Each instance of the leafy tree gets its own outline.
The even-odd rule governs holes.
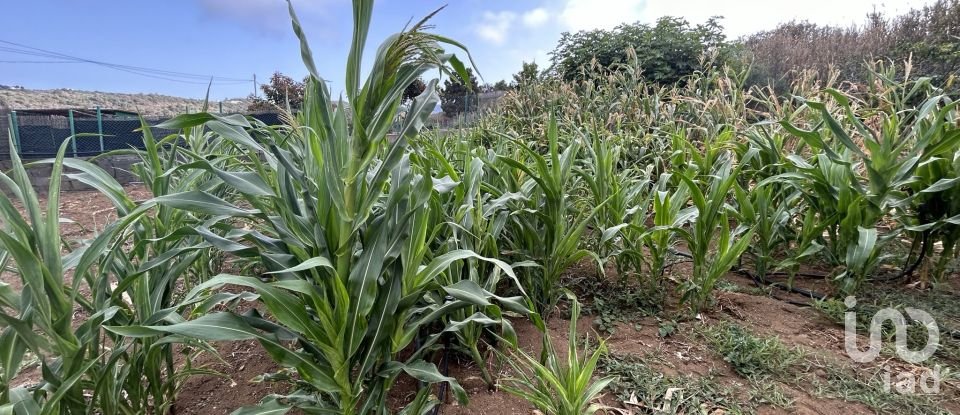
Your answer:
[[[496,91],[508,91],[510,88],[510,86],[505,80],[501,80],[496,82],[493,86],[493,90]]]
[[[643,76],[649,80],[660,83],[675,83],[700,68],[700,60],[704,53],[723,50],[727,45],[718,17],[711,18],[706,23],[692,26],[684,19],[673,17],[661,17],[654,26],[640,23],[623,24],[611,30],[599,29],[574,33],[564,32],[556,48],[550,54],[556,72],[563,78],[569,80],[581,78],[590,71],[585,71],[595,62],[601,69],[616,70],[620,65],[632,63],[627,52],[630,48],[634,49],[638,65],[642,70]]]
[[[259,97],[250,97],[253,101],[248,109],[251,111],[257,111],[270,110],[277,107],[286,109],[289,101],[290,108],[294,110],[299,110],[303,105],[306,79],[300,83],[288,76],[283,74],[278,71],[272,75],[269,82],[261,85],[260,88],[263,93],[263,98]]]
[[[540,72],[538,66],[535,62],[528,63],[523,61],[521,70],[517,73],[513,75],[513,83],[516,85],[523,85],[536,80],[540,78]]]
[[[422,79],[418,78],[408,85],[404,91],[402,101],[405,102],[410,101],[424,92],[426,88],[426,85]]]
[[[467,67],[468,80],[466,84],[458,75],[452,75],[444,81],[444,87],[440,90],[441,108],[445,115],[449,117],[454,117],[462,113],[475,110],[479,103],[479,98],[476,92],[476,86],[479,85],[477,80],[473,74],[473,70]]]

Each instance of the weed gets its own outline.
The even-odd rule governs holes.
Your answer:
[[[640,409],[641,413],[670,414],[697,413],[729,413],[733,414],[749,412],[749,407],[742,406],[734,392],[713,375],[698,377],[686,375],[675,377],[670,377],[653,368],[644,358],[631,355],[617,355],[611,354],[601,359],[599,366],[602,372],[617,377],[617,381],[610,383],[610,389],[627,408]]]
[[[937,323],[941,339],[939,346],[933,357],[955,363],[960,362],[960,344],[949,340],[960,333],[960,321],[956,320],[960,313],[960,308],[956,301],[956,294],[942,289],[927,291],[892,289],[884,288],[863,293],[857,297],[857,305],[848,309],[840,299],[830,299],[814,302],[814,308],[831,321],[840,326],[844,325],[846,312],[856,312],[857,329],[860,334],[868,333],[873,316],[882,308],[893,308],[903,313],[906,307],[923,310],[930,314]],[[912,350],[922,349],[928,341],[927,328],[920,322],[907,320],[911,323],[907,328],[907,345]],[[893,346],[895,331],[892,323],[888,321],[882,327],[882,337],[885,346],[882,352],[891,356],[896,355]]]
[[[786,409],[792,407],[793,401],[784,391],[780,385],[768,378],[751,379],[751,387],[749,391],[749,397],[750,401],[762,404],[768,404],[780,408]]]
[[[803,353],[799,348],[792,349],[788,348],[776,337],[760,337],[750,332],[741,326],[727,322],[704,328],[703,334],[713,349],[739,374],[749,379],[755,379],[761,376],[774,375],[783,375],[802,359]]]
[[[823,378],[810,375],[802,376],[797,380],[804,385],[805,389],[813,391],[818,397],[841,399],[847,401],[862,403],[880,413],[895,413],[900,414],[913,413],[936,414],[950,414],[941,405],[937,395],[905,394],[887,391],[882,376],[879,372],[871,374],[860,373],[848,367],[844,367],[834,362],[824,362],[811,359],[807,362],[824,374]]]
[[[672,335],[677,331],[678,325],[676,321],[671,320],[667,321],[661,321],[658,326],[658,335],[663,338],[668,337]]]
[[[590,303],[585,307],[585,312],[594,316],[594,325],[597,330],[609,334],[614,334],[619,323],[630,323],[644,317],[653,315],[660,311],[659,294],[656,290],[647,286],[639,287],[633,287],[621,282],[614,283],[598,282],[594,280],[580,281],[577,291],[591,293]]]

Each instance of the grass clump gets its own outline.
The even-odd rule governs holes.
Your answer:
[[[731,323],[722,324],[706,328],[703,333],[711,347],[728,363],[735,372],[749,379],[754,379],[765,376],[781,375],[795,366],[803,358],[803,352],[798,348],[791,349],[786,346],[776,337],[760,337],[750,332],[741,326]]]
[[[930,314],[937,323],[941,340],[933,358],[948,363],[960,363],[960,343],[950,339],[960,337],[960,304],[956,300],[956,294],[947,290],[936,288],[928,291],[889,289],[885,287],[858,295],[856,306],[847,308],[842,299],[831,299],[813,302],[814,308],[831,321],[840,326],[845,325],[845,312],[856,312],[857,331],[862,335],[869,333],[872,318],[880,309],[891,308],[901,311],[910,323],[907,328],[907,345],[912,350],[919,350],[926,346],[928,339],[927,328],[923,323],[911,320],[905,312],[906,307],[922,310]],[[882,327],[883,353],[892,356],[896,355],[894,344],[896,332],[891,322],[887,321]]]
[[[950,414],[951,412],[943,408],[942,395],[904,394],[886,389],[884,375],[885,368],[875,372],[869,371],[861,372],[839,365],[835,362],[823,362],[810,359],[808,363],[814,368],[823,373],[823,377],[810,375],[800,377],[797,383],[803,383],[806,389],[816,396],[822,398],[840,399],[845,401],[861,403],[880,413],[901,414]]]
[[[614,282],[600,281],[593,279],[583,279],[573,289],[577,292],[589,296],[589,302],[585,304],[584,311],[594,317],[594,328],[600,332],[610,335],[615,334],[618,324],[634,322],[644,317],[653,316],[663,310],[659,299],[661,294],[646,287],[636,287],[621,281]]]

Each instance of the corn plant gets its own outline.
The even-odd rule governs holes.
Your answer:
[[[617,268],[623,273],[632,267],[635,272],[640,270],[638,262],[632,261],[629,253],[621,258],[621,254],[625,249],[621,232],[636,218],[645,218],[649,202],[650,175],[654,166],[648,165],[644,170],[621,167],[621,146],[595,135],[584,146],[587,150],[580,166],[575,166],[574,170],[586,187],[585,205],[596,212],[593,216],[593,246],[600,259],[598,264],[602,266],[612,258],[617,258]],[[603,278],[606,274],[601,266],[598,270],[598,277]]]
[[[689,193],[686,187],[669,188],[672,173],[663,173],[646,201],[641,205],[644,212],[633,217],[628,227],[623,230],[624,242],[628,247],[619,255],[623,260],[633,265],[634,269],[640,269],[641,263],[647,267],[646,277],[647,285],[653,292],[663,294],[663,275],[669,258],[674,250],[678,237],[677,230],[687,224],[695,215],[694,208],[685,206],[689,200]]]
[[[509,212],[488,193],[482,190],[486,173],[484,160],[473,155],[471,144],[460,137],[449,160],[432,140],[420,140],[420,144],[428,156],[423,159],[424,165],[433,167],[447,178],[452,189],[444,194],[435,193],[431,205],[431,211],[440,215],[435,221],[436,246],[432,249],[438,254],[464,249],[492,258],[500,257],[499,245]],[[508,339],[515,345],[516,336],[509,320],[503,319],[496,307],[468,306],[445,317],[448,322],[462,321],[477,313],[487,314],[492,319],[477,319],[465,324],[451,334],[455,340],[453,347],[471,358],[481,371],[481,376],[491,389],[496,385],[480,350],[480,346],[485,339],[502,338]],[[489,292],[496,292],[502,280],[502,271],[492,263],[475,259],[468,259],[450,265],[449,270],[439,277],[442,283],[451,285],[464,281],[471,281]]]
[[[137,201],[131,200],[113,179],[78,160],[68,160],[67,164],[81,169],[85,173],[68,175],[99,190],[112,201],[118,215],[118,222],[98,238],[109,238],[109,248],[98,261],[99,270],[114,283],[109,287],[99,287],[94,292],[94,299],[119,308],[110,324],[121,326],[165,324],[159,317],[179,302],[184,292],[219,271],[219,262],[213,251],[214,244],[223,242],[221,234],[229,229],[216,218],[186,211],[150,201],[137,210]],[[108,331],[107,336],[112,344],[119,345],[111,353],[111,359],[120,358],[129,364],[101,385],[96,392],[113,390],[105,396],[125,396],[134,412],[168,412],[183,381],[190,375],[211,372],[191,367],[190,360],[178,367],[175,363],[176,350],[168,335],[126,338],[120,334]],[[135,152],[142,161],[132,166],[132,170],[156,198],[202,188],[217,194],[227,194],[229,189],[217,176],[205,170],[182,170],[181,166],[190,164],[190,160],[208,167],[219,157],[227,162],[235,162],[228,146],[209,147],[205,143],[210,134],[199,127],[187,130],[185,135],[171,135],[158,141],[154,138],[148,125],[142,123],[144,150]],[[191,355],[211,349],[204,344],[193,341]],[[204,144],[187,148],[177,145],[181,141]]]
[[[149,406],[172,397],[162,378],[137,379],[137,385],[113,386],[117,377],[132,370],[139,370],[148,354],[131,352],[115,338],[111,347],[104,339],[102,326],[122,318],[122,308],[108,301],[113,290],[104,271],[95,266],[107,251],[116,225],[107,226],[102,235],[62,256],[61,248],[75,245],[61,241],[59,208],[60,178],[65,164],[81,171],[74,176],[92,178],[113,185],[108,191],[122,193],[121,187],[104,172],[88,163],[76,160],[65,162],[64,157],[69,139],[60,148],[57,157],[51,161],[52,171],[45,209],[41,204],[16,151],[11,154],[13,165],[10,175],[0,173],[0,183],[6,190],[0,198],[0,212],[4,225],[0,238],[0,262],[15,272],[22,284],[23,289],[16,293],[7,286],[1,288],[0,300],[4,307],[0,313],[3,329],[0,339],[0,353],[3,357],[0,378],[0,412],[21,414],[88,413],[96,411],[104,413],[136,413],[146,411]],[[21,369],[27,351],[39,359],[42,378],[36,385],[10,385],[11,381]],[[148,208],[124,204],[122,208],[138,217]],[[73,328],[75,308],[86,314],[85,320]],[[16,209],[7,194],[18,200],[26,211],[26,220]],[[163,365],[162,360],[153,360],[151,364]],[[72,280],[66,277],[72,271]]]
[[[703,180],[681,175],[680,179],[689,192],[692,203],[698,213],[689,229],[679,228],[678,232],[687,243],[693,262],[693,271],[690,279],[681,284],[682,301],[690,305],[695,312],[707,307],[717,281],[725,275],[737,262],[750,243],[755,230],[738,226],[732,230],[728,211],[727,200],[743,164],[733,167],[732,156],[728,153],[722,153],[710,170],[708,178]]]
[[[497,158],[505,167],[520,172],[521,190],[517,197],[521,207],[512,215],[512,229],[509,243],[524,255],[526,260],[534,260],[543,268],[529,268],[530,272],[524,272],[521,283],[527,293],[532,297],[538,312],[545,316],[550,314],[561,294],[560,277],[569,266],[587,257],[597,258],[595,254],[580,247],[580,240],[587,226],[599,207],[588,213],[575,216],[572,221],[572,198],[568,191],[573,177],[573,164],[580,150],[578,141],[571,141],[563,151],[559,151],[559,137],[556,118],[551,118],[547,131],[548,153],[545,157],[522,142],[515,143],[524,157],[516,159],[501,154]],[[498,172],[500,176],[514,174],[504,169]],[[524,163],[528,159],[530,164]]]
[[[181,129],[201,125],[244,148],[249,162],[226,171],[211,165],[192,166],[211,171],[241,196],[247,207],[240,207],[201,189],[154,198],[158,204],[196,213],[231,217],[239,226],[216,245],[219,250],[258,259],[272,280],[223,274],[195,287],[186,296],[180,309],[209,300],[210,294],[228,285],[251,288],[271,315],[216,313],[174,324],[109,328],[134,338],[169,333],[211,341],[256,339],[279,364],[297,371],[299,376],[294,393],[265,400],[259,409],[281,413],[295,407],[311,412],[354,414],[385,413],[387,393],[402,373],[426,383],[448,382],[461,402],[467,397],[454,379],[443,375],[422,357],[435,347],[440,336],[475,321],[487,321],[492,318],[479,312],[425,336],[421,333],[451,313],[473,305],[497,311],[502,306],[514,312],[530,314],[523,298],[499,298],[468,279],[446,286],[438,277],[455,262],[470,258],[491,262],[516,283],[511,266],[466,250],[454,250],[435,257],[429,248],[430,200],[441,185],[410,160],[407,141],[416,136],[438,101],[434,79],[423,94],[415,98],[401,124],[398,138],[387,141],[405,87],[428,70],[451,66],[463,74],[463,64],[439,47],[449,39],[422,32],[426,19],[387,39],[377,52],[372,71],[361,86],[359,75],[362,55],[370,22],[372,2],[359,0],[353,3],[355,28],[345,73],[351,118],[343,101],[333,107],[326,85],[317,73],[303,31],[291,7],[294,31],[300,39],[303,59],[310,75],[303,110],[289,126],[278,128],[252,126],[241,119],[226,119],[203,114],[180,117],[171,123]],[[413,403],[420,409],[427,405],[430,388],[423,388]]]
[[[777,262],[776,269],[785,270],[788,277],[787,286],[792,288],[796,276],[800,270],[801,264],[815,260],[817,256],[824,248],[818,241],[822,240],[825,223],[818,220],[818,213],[813,210],[807,210],[804,214],[802,219],[795,219],[799,224],[789,240],[789,247],[790,251],[786,253],[786,257]]]
[[[838,91],[827,90],[828,95],[834,99],[843,116],[839,120],[823,102],[806,101],[805,105],[816,113],[817,124],[813,130],[803,130],[786,121],[782,123],[786,130],[802,139],[813,149],[819,152],[812,160],[815,165],[796,156],[790,159],[795,168],[795,173],[785,173],[777,177],[798,184],[808,205],[818,212],[827,234],[826,251],[834,263],[843,265],[834,279],[841,293],[852,293],[873,275],[880,263],[882,249],[904,229],[896,228],[880,236],[877,231],[878,223],[892,211],[909,204],[912,198],[907,192],[933,193],[950,187],[951,181],[927,183],[928,187],[918,188],[916,172],[945,153],[949,154],[957,146],[958,136],[947,133],[945,119],[955,105],[950,104],[937,111],[940,98],[928,99],[919,109],[900,112],[879,112],[873,115],[879,127],[872,128],[866,125],[855,112],[852,99]],[[914,224],[906,230],[921,231],[925,224]]]
[[[126,195],[123,189],[110,175],[91,163],[74,159],[57,159],[43,162],[68,167],[76,171],[64,175],[97,189],[112,201],[119,219],[76,251],[88,256],[83,269],[96,264],[98,273],[75,273],[75,285],[86,284],[90,296],[75,296],[86,311],[109,310],[110,325],[160,324],[156,317],[177,302],[176,291],[204,278],[216,262],[209,259],[211,245],[198,235],[188,238],[168,238],[171,233],[195,233],[194,229],[203,219],[149,202],[139,206]],[[102,334],[98,328],[92,332],[91,342],[112,344],[111,348],[105,348],[102,360],[111,364],[97,365],[92,368],[97,380],[90,393],[91,406],[106,412],[141,413],[145,412],[166,413],[172,405],[180,383],[192,374],[208,372],[191,368],[188,360],[186,366],[174,367],[174,345],[158,337],[129,339],[108,331]],[[172,136],[158,142],[152,137],[148,126],[143,124],[145,151],[137,152],[142,162],[133,166],[133,170],[153,193],[159,196],[173,189],[191,189],[205,184],[210,186],[210,177],[195,173],[176,178],[174,166],[182,160],[178,152],[187,151],[176,145],[182,136]],[[188,137],[203,133],[196,129]],[[164,266],[174,260],[174,266]],[[206,348],[198,344],[198,351]]]
[[[528,401],[545,414],[558,415],[569,415],[592,414],[599,410],[600,406],[592,403],[608,384],[617,379],[609,376],[594,381],[593,376],[599,359],[606,350],[605,343],[601,340],[592,353],[586,351],[590,349],[589,338],[585,339],[582,349],[578,345],[577,323],[580,312],[580,305],[576,299],[572,299],[568,339],[568,347],[565,358],[556,350],[548,333],[544,333],[544,354],[547,358],[542,362],[519,349],[515,350],[510,357],[501,355],[509,364],[513,370],[515,376],[501,380],[501,388],[505,391]]]
[[[957,256],[957,242],[960,237],[960,194],[957,187],[960,146],[960,129],[957,124],[957,108],[960,103],[939,95],[927,98],[915,109],[891,115],[882,132],[883,138],[895,134],[906,134],[918,148],[910,153],[917,159],[911,180],[904,186],[908,195],[897,205],[901,213],[895,217],[907,233],[913,237],[911,252],[904,267],[903,274],[908,275],[921,265],[921,279],[941,280],[948,262]],[[924,82],[919,82],[908,90],[909,83],[891,85],[888,93],[879,95],[895,103],[911,100],[918,90],[923,91]],[[901,119],[910,122],[911,126],[899,128],[906,131],[896,131],[897,123]],[[936,260],[934,247],[938,241],[943,249]]]
[[[735,215],[739,223],[744,224],[754,230],[756,240],[748,249],[753,257],[756,276],[762,281],[776,267],[778,262],[776,256],[781,248],[788,246],[792,234],[791,223],[793,215],[792,204],[789,198],[793,193],[783,189],[780,193],[774,193],[774,187],[768,183],[764,186],[756,186],[748,192],[738,185],[733,186],[738,210]]]
[[[916,189],[911,201],[912,215],[902,215],[899,220],[905,222],[905,229],[911,232],[920,233],[912,248],[917,251],[913,264],[926,262],[934,264],[931,270],[928,264],[922,271],[921,278],[928,277],[936,282],[942,280],[949,261],[957,257],[957,243],[960,238],[960,189],[955,184],[960,178],[960,155],[956,148],[918,168],[916,177],[917,181],[912,187]],[[939,254],[939,258],[934,259],[934,246],[937,241],[941,242],[942,249]],[[904,270],[909,270],[912,265],[908,262]],[[954,137],[958,136],[957,132],[952,132]]]
[[[0,243],[3,265],[7,268],[11,260],[24,289],[15,293],[7,287],[3,300],[5,308],[0,315],[4,328],[0,340],[3,358],[2,391],[0,395],[0,409],[7,413],[13,413],[15,409],[22,413],[59,413],[84,412],[87,405],[82,389],[93,384],[91,374],[103,351],[96,338],[100,326],[113,310],[108,310],[93,316],[75,331],[71,326],[74,308],[80,301],[76,294],[83,279],[78,277],[72,282],[64,280],[65,270],[69,268],[61,254],[59,203],[60,180],[51,180],[45,208],[41,203],[16,152],[11,152],[12,174],[0,176],[5,191],[20,201],[25,209],[28,223],[5,194],[0,199],[4,230],[0,234]],[[43,377],[41,384],[31,387],[16,386],[8,384],[19,372],[27,350],[41,359]],[[60,177],[66,144],[61,147],[53,166],[51,177]]]

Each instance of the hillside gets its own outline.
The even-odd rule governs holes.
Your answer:
[[[203,100],[169,96],[157,94],[132,94],[74,90],[66,89],[42,90],[16,89],[0,89],[0,107],[5,106],[13,110],[20,109],[81,108],[92,108],[98,106],[105,108],[137,111],[145,115],[170,115],[182,113],[186,110],[199,111]],[[246,111],[250,101],[244,99],[223,100],[223,111],[229,113]],[[219,110],[218,102],[210,102],[210,108],[214,111]]]

